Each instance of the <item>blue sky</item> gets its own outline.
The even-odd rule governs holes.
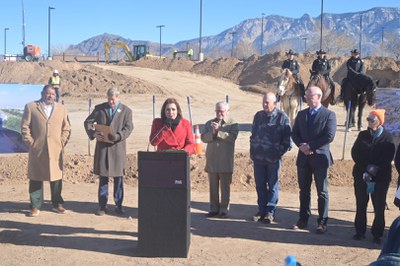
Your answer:
[[[48,6],[56,8],[51,13],[51,46],[65,48],[70,44],[76,44],[91,37],[105,33],[120,35],[126,38],[137,40],[159,41],[159,30],[156,25],[166,25],[162,30],[162,42],[172,44],[182,40],[194,39],[199,37],[200,9],[200,0],[115,0],[111,1],[101,0],[24,0],[25,11],[26,43],[41,46],[43,53],[47,53],[48,41]],[[280,15],[289,17],[298,18],[307,13],[314,17],[319,16],[321,9],[321,0],[290,0],[282,1],[260,0],[203,0],[203,36],[215,35],[249,18],[261,17],[261,12],[267,15]],[[7,53],[22,53],[22,13],[21,0],[1,0],[0,31],[0,54],[4,54],[4,28],[11,28],[7,32]],[[324,13],[343,13],[367,10],[373,7],[400,7],[400,0],[324,0]]]

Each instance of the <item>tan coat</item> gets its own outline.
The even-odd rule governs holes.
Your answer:
[[[48,119],[40,101],[37,101],[26,104],[22,120],[21,131],[24,141],[29,145],[28,177],[30,180],[41,181],[53,181],[62,179],[63,161],[63,147],[67,144],[71,131],[71,127],[67,115],[67,111],[63,105],[55,102],[52,113]]]
[[[209,173],[232,173],[234,164],[234,152],[235,142],[238,135],[239,129],[238,124],[229,119],[225,122],[224,120],[222,123],[221,128],[215,136],[213,133],[211,123],[214,119],[208,121],[205,125],[204,132],[200,135],[203,142],[207,143],[206,156],[206,162],[205,171]]]

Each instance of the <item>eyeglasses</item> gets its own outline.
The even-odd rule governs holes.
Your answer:
[[[215,110],[216,113],[225,113],[227,111],[225,110]]]
[[[379,119],[377,117],[371,118],[372,117],[368,117],[365,119],[369,122],[375,122]]]

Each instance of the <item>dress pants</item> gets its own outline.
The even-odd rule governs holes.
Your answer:
[[[108,185],[109,181],[109,177],[101,176],[100,175],[99,180],[98,199],[100,208],[105,208],[107,204],[108,200],[108,195],[109,187]],[[122,207],[124,193],[123,184],[123,177],[121,176],[119,177],[114,177],[114,194],[113,192],[114,200],[115,204],[117,208],[121,209]]]
[[[218,213],[228,213],[229,208],[230,196],[230,187],[232,180],[232,173],[208,173],[209,179],[210,201],[210,211]],[[219,186],[221,190],[221,202],[219,195]]]
[[[29,183],[29,192],[30,196],[31,208],[37,208],[39,211],[43,202],[43,181],[38,181],[30,180]],[[61,195],[62,189],[62,179],[54,181],[50,182],[51,195],[51,199],[53,207],[58,207],[59,205],[64,203],[64,201]]]
[[[270,215],[274,216],[279,197],[279,186],[278,175],[281,163],[280,159],[279,161],[272,163],[260,164],[254,163],[254,174],[258,199],[257,198],[258,208],[261,215]]]
[[[300,220],[307,223],[309,218],[311,214],[311,191],[312,177],[314,174],[314,179],[317,192],[318,200],[318,212],[319,216],[317,220],[318,224],[327,224],[328,216],[329,195],[328,192],[328,168],[318,168],[314,169],[307,165],[302,167],[297,166],[298,174],[298,179],[300,191]]]
[[[378,238],[382,237],[384,231],[385,225],[385,218],[384,216],[386,200],[387,193],[389,186],[389,182],[377,182],[375,186],[375,191],[371,194],[371,198],[374,211],[374,219],[372,225],[371,232],[374,237]],[[367,184],[363,181],[361,177],[354,178],[354,185],[356,201],[356,215],[354,223],[357,234],[365,235],[367,227],[367,208],[369,200],[369,195],[367,192]]]

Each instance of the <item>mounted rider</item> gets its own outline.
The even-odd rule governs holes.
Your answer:
[[[316,51],[316,53],[318,57],[314,61],[312,65],[312,72],[315,72],[323,75],[325,79],[330,87],[332,91],[332,94],[335,95],[335,85],[331,78],[330,77],[331,66],[328,59],[326,59],[326,52],[322,49],[318,50],[320,51]],[[331,106],[332,105],[336,104],[335,97],[331,97],[330,102]]]
[[[344,92],[343,88],[347,88],[349,83],[358,75],[361,74],[365,74],[365,66],[364,62],[359,56],[359,51],[356,49],[350,50],[351,54],[351,56],[349,60],[348,58],[347,65],[347,77],[344,78],[341,85],[342,88],[340,94],[338,97],[338,101],[343,101],[344,96]]]
[[[299,54],[295,53],[292,49],[289,49],[288,52],[286,52],[287,59],[283,62],[282,67],[282,69],[289,69],[292,73],[292,74],[296,81],[299,85],[300,86],[301,96],[304,97],[305,93],[305,87],[303,82],[301,79],[300,74],[299,76],[300,67],[299,63],[293,58]]]

